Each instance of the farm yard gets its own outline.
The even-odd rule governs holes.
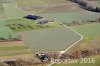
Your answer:
[[[52,28],[54,29],[49,29],[39,30],[26,32],[22,32],[21,34],[25,43],[25,44],[29,45],[30,48],[35,52],[50,51],[57,51],[64,50],[69,47],[69,46],[75,42],[80,39],[80,36],[79,36],[69,29],[65,28]],[[45,49],[42,49],[43,48]]]
[[[17,32],[26,31],[33,30],[42,29],[51,28],[62,27],[62,25],[61,25],[57,22],[55,21],[51,22],[48,20],[43,19],[45,20],[32,20],[24,18],[18,18],[16,19],[7,19],[4,24],[5,25],[10,28],[14,31]],[[48,22],[43,24],[37,24],[42,22]]]

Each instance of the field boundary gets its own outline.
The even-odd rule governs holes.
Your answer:
[[[69,29],[75,33],[80,36],[80,39],[74,43],[69,47],[65,50],[64,51],[60,51],[61,55],[62,54],[64,53],[76,44],[82,40],[83,40],[83,36],[76,31],[71,28],[66,26],[65,24],[64,27]]]
[[[69,27],[65,25],[64,26],[64,27],[69,29],[75,33],[80,36],[80,39],[74,43],[65,50],[64,51],[60,51],[60,53],[61,55],[67,51],[71,48],[78,43],[83,40],[83,36],[76,31]],[[50,64],[46,66],[51,66],[55,63],[50,63],[52,64]]]

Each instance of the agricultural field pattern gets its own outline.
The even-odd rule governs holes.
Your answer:
[[[100,62],[99,64],[100,58],[100,0],[0,0],[0,61],[6,60],[10,60],[14,59],[15,60],[19,58],[20,57],[27,59],[28,58],[31,56],[33,57],[34,55],[35,61],[34,59],[31,61],[35,62],[33,64],[38,64],[35,66],[96,66],[100,66]],[[80,60],[79,58],[78,63],[68,64],[70,63],[62,63],[58,64],[54,63],[53,64],[49,61],[46,63],[41,60],[40,57],[36,57],[35,55],[44,53],[51,53],[52,56],[53,51],[55,53],[57,52],[59,55],[60,53],[59,58],[62,57],[63,54],[67,54],[67,56],[69,55],[73,57],[75,52],[84,50],[90,51],[95,50],[98,49],[98,51],[94,54],[93,54],[88,58],[94,57],[96,62],[97,63],[91,64],[87,64],[83,63],[82,65],[80,63],[79,64]],[[57,57],[56,54],[54,54],[54,57]],[[48,57],[49,59],[52,57],[50,55],[50,58]],[[38,63],[37,61],[36,59],[38,59]]]

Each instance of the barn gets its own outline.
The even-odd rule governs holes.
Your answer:
[[[35,15],[28,15],[23,17],[24,18],[34,20],[42,19],[43,17]]]

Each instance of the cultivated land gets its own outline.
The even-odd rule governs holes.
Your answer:
[[[100,23],[92,23],[94,24],[89,24],[83,25],[72,27],[72,28],[78,32],[83,35],[85,40],[89,40],[93,39],[98,38],[100,37],[100,32],[99,27],[100,29]]]
[[[87,11],[83,11],[79,12],[70,12],[64,13],[60,13],[46,14],[39,14],[41,15],[48,19],[53,19],[60,22],[65,23],[70,23],[75,21],[76,22],[80,22],[89,20],[93,20],[100,17],[100,14]]]
[[[79,49],[83,50],[87,50],[86,49],[90,50],[91,49],[100,48],[100,32],[99,27],[100,29],[100,24],[98,23],[95,23],[91,24],[81,25],[70,27],[75,30],[81,34],[83,35],[84,39],[80,45],[78,46],[76,50],[81,50]],[[79,63],[81,61],[78,61],[78,63],[70,63],[60,64],[55,64],[51,66],[99,66],[100,65],[99,60],[100,62],[100,56],[93,56],[90,58],[95,58],[95,63],[91,64],[93,63]]]
[[[100,29],[100,24],[98,23],[92,23],[94,24],[89,24],[77,26],[71,27],[71,28],[75,30],[81,34],[83,35],[84,39],[83,41],[77,49],[90,49],[99,48],[100,46],[100,32],[99,27]],[[90,45],[91,45],[91,46],[90,47]]]
[[[19,34],[17,34],[10,29],[9,27],[3,26],[4,27],[0,27],[0,38],[3,38],[8,39],[10,35],[11,36],[15,37]]]
[[[30,56],[28,55],[25,54],[30,54],[30,52],[29,47],[31,48],[33,52],[50,51],[54,51],[65,50],[75,42],[80,39],[80,36],[75,33],[69,29],[67,28],[62,27],[58,22],[65,23],[70,23],[76,21],[76,22],[80,22],[90,20],[94,20],[98,18],[100,18],[100,14],[95,12],[87,11],[81,8],[80,7],[79,5],[65,0],[0,0],[0,37],[8,38],[12,35],[14,37],[15,37],[20,34],[22,35],[23,39],[23,41],[20,41],[0,42],[0,60],[4,59],[6,60],[6,57],[9,61],[9,59],[15,59],[19,57],[24,57],[26,58]],[[84,49],[84,50],[89,49],[91,49],[100,48],[100,32],[99,27],[100,29],[100,24],[98,23],[90,24],[92,23],[85,25],[72,26],[70,27],[83,35],[84,39],[81,44],[77,47],[77,50]],[[43,16],[45,19],[56,20],[52,23],[50,23],[45,25],[41,27],[37,26],[37,24],[35,24],[41,20],[34,21],[32,20],[23,19],[22,17],[27,15],[28,14],[35,14]],[[100,61],[100,57],[98,56],[96,56],[96,63],[91,65],[92,64],[82,64],[78,63],[74,64],[58,64],[53,66],[67,66],[65,65],[72,66],[83,66],[100,66],[99,61]],[[95,0],[97,1],[91,1],[91,4],[96,7],[100,7],[99,2],[100,0]],[[25,45],[29,45],[30,46],[28,47]],[[31,56],[32,58],[33,56],[33,55]],[[19,25],[24,25],[22,26]],[[13,29],[10,28],[15,28]],[[31,29],[30,27],[31,25]],[[18,56],[19,55],[21,56]]]
[[[52,28],[54,29],[50,29],[38,30],[34,31],[24,32],[21,33],[23,37],[24,42],[30,46],[30,47],[34,52],[39,51],[39,52],[46,51],[59,51],[64,50],[70,46],[72,45],[70,44],[72,44],[80,39],[80,36],[79,36],[69,29],[65,28]]]
[[[16,3],[3,3],[4,10],[4,14],[6,19],[10,19],[22,17],[26,15],[26,13],[27,12],[23,11],[17,7]]]
[[[48,5],[55,4],[53,5],[58,4],[65,4],[67,2],[64,0],[14,0],[19,4],[17,5],[24,6],[28,6],[41,5],[45,5],[50,4]]]
[[[0,19],[3,18],[3,6],[1,2],[0,5]]]
[[[0,2],[2,4],[1,7],[3,7],[2,12],[4,13],[1,13],[5,16],[4,19],[0,20],[0,24],[1,30],[0,28],[1,34],[0,33],[1,38],[4,38],[9,39],[10,36],[15,37],[17,37],[17,33],[15,32],[20,32],[25,31],[29,32],[26,30],[32,30],[37,29],[41,31],[39,32],[42,32],[42,30],[39,29],[43,29],[44,30],[43,31],[47,30],[46,32],[48,33],[47,31],[49,30],[51,31],[53,30],[54,32],[55,33],[51,38],[52,39],[54,35],[56,36],[56,33],[54,30],[58,29],[56,30],[59,32],[60,30],[64,31],[65,30],[65,32],[64,32],[66,36],[67,36],[66,32],[67,33],[65,29],[62,28],[60,27],[62,27],[59,23],[54,21],[55,22],[49,23],[47,24],[41,27],[40,27],[36,25],[38,21],[29,20],[21,18],[26,15],[27,15],[27,12],[24,11],[17,7],[17,5],[14,1],[12,2],[11,0],[7,1],[3,0],[4,1]],[[24,51],[23,47],[19,53],[19,50],[13,50],[17,48],[14,47],[19,47],[24,46],[23,43],[24,45],[23,41],[17,41],[11,42],[11,41],[9,42],[2,42],[0,43],[2,48],[5,49],[7,47],[8,50],[10,50],[5,53],[6,50],[1,50],[2,53],[1,56],[6,55],[14,55],[22,53],[23,53],[27,52],[25,53],[29,53],[29,51],[27,49],[29,48],[24,49],[26,50],[25,52]],[[71,43],[67,46],[65,47],[71,46],[69,45],[73,43],[80,38],[79,37],[79,35],[78,37],[75,33],[75,37],[78,39],[74,40],[73,38],[74,41],[68,41],[68,43]],[[67,40],[72,37],[70,34],[71,32],[74,36],[74,33],[72,32],[68,29],[67,29],[69,33],[67,34],[71,36],[66,38],[65,39]],[[54,51],[60,50],[60,49],[64,50],[67,48],[63,47],[65,48],[60,48],[56,49],[54,46],[54,49],[52,50],[57,49]],[[53,41],[55,44],[55,39],[56,39],[55,37],[54,40],[50,40]],[[20,26],[19,24],[25,25],[23,26],[25,27]],[[34,29],[30,29],[29,27],[30,26]],[[44,29],[45,28],[53,28],[51,29]],[[53,47],[49,47],[51,48],[47,50],[51,51],[50,49]],[[63,33],[60,32],[62,37]],[[2,44],[7,44],[6,46]],[[12,47],[14,49],[9,49]],[[42,49],[41,46],[39,50]],[[61,40],[62,43],[64,40]],[[59,4],[61,3],[60,1]],[[13,28],[15,29],[10,29]],[[56,28],[56,29],[52,29],[55,28]],[[18,45],[16,44],[19,43]],[[61,45],[60,42],[59,44]],[[65,42],[64,45],[66,44]],[[45,50],[47,51],[46,48]],[[62,3],[64,3],[63,1]],[[53,34],[52,32],[51,34]],[[58,36],[60,34],[57,35]],[[11,26],[8,26],[9,25]],[[59,39],[60,41],[60,38]],[[20,44],[22,45],[19,45]]]

